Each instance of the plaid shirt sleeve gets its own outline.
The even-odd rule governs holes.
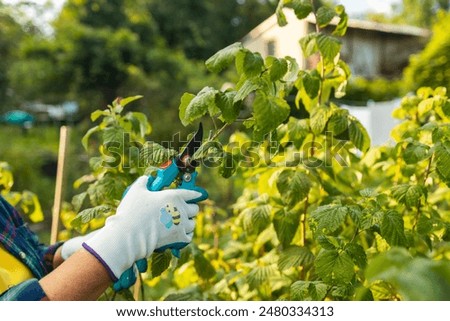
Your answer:
[[[0,196],[0,244],[7,250],[23,262],[31,270],[35,277],[39,279],[53,270],[53,258],[57,248],[63,244],[59,243],[49,246],[40,243],[35,233],[31,231],[18,212],[4,198]]]

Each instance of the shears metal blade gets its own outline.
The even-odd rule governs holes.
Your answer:
[[[203,127],[201,122],[198,129],[193,136],[186,145],[183,150],[179,155],[176,160],[178,168],[183,172],[190,172],[195,171],[195,167],[199,166],[198,162],[193,159],[194,154],[200,147],[202,143],[203,135]]]
[[[190,201],[190,203],[196,203],[208,198],[207,192],[202,188],[195,185],[196,179],[198,174],[194,169],[200,164],[193,157],[195,153],[200,147],[202,143],[203,133],[203,128],[201,122],[198,129],[191,139],[188,142],[181,153],[161,166],[157,171],[156,177],[150,176],[147,185],[147,189],[153,191],[158,191],[168,187],[175,182],[177,183],[177,188],[182,188],[197,191],[202,195],[195,199]]]

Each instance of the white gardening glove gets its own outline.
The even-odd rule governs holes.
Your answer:
[[[193,218],[197,215],[199,208],[197,204],[186,203],[201,196],[199,192],[183,189],[170,189],[154,192],[148,191],[146,185],[148,180],[148,176],[141,176],[132,185],[122,200],[115,214],[107,219],[104,226],[92,237],[83,242],[82,246],[99,260],[106,268],[115,282],[123,272],[132,266],[137,260],[149,257],[155,249],[162,249],[181,244],[187,244],[191,242],[195,225]]]
[[[69,257],[82,248],[82,243],[94,236],[98,231],[99,230],[97,230],[84,235],[78,236],[65,241],[61,247],[61,257],[66,261]]]

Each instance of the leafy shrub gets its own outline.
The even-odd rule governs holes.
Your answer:
[[[404,97],[394,116],[403,121],[391,132],[396,145],[371,148],[368,134],[359,121],[329,100],[343,96],[350,72],[345,63],[339,59],[340,37],[345,34],[347,17],[343,6],[314,8],[306,1],[280,1],[277,13],[280,25],[285,23],[283,7],[292,7],[300,20],[313,11],[317,21],[317,31],[299,41],[305,56],[318,55],[321,59],[314,70],[300,70],[294,58],[263,57],[236,43],[223,49],[205,62],[211,72],[220,72],[234,65],[239,78],[235,85],[225,91],[206,86],[198,94],[187,93],[182,96],[179,110],[182,123],[188,125],[212,117],[214,129],[195,156],[203,165],[213,167],[208,180],[234,177],[243,184],[243,191],[230,209],[224,209],[212,199],[204,203],[197,221],[194,242],[183,250],[180,259],[173,258],[169,252],[154,254],[149,261],[149,269],[144,276],[145,299],[194,300],[361,300],[440,299],[448,297],[450,258],[449,228],[450,140],[450,103],[445,88],[421,88],[416,95]],[[126,104],[138,97],[115,101],[107,110],[93,112],[92,119],[102,121],[90,130],[82,141],[86,147],[94,136],[98,153],[90,162],[92,173],[80,179],[77,184],[85,183],[86,189],[72,200],[76,212],[81,211],[71,224],[79,228],[113,214],[123,191],[139,174],[151,174],[155,167],[174,155],[175,151],[144,139],[150,128],[146,118],[138,113],[122,113]],[[411,284],[401,273],[408,266],[412,278],[434,275],[432,280]],[[292,117],[292,109],[301,105],[308,111],[308,118]],[[340,20],[331,35],[319,32],[336,17]],[[293,87],[298,91],[292,108],[286,100]],[[112,148],[126,148],[122,158],[112,157]],[[136,154],[144,157],[145,166],[140,165]],[[441,290],[433,294],[429,289],[435,286]],[[228,135],[226,144],[222,136],[226,131]],[[122,140],[127,132],[131,140]],[[421,293],[422,286],[428,290]]]

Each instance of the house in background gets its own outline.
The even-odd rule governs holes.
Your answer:
[[[369,79],[381,77],[389,79],[400,78],[403,70],[408,65],[410,55],[420,52],[428,41],[431,34],[429,30],[411,26],[384,24],[360,20],[349,19],[346,35],[340,39],[342,43],[341,52],[341,59],[348,64],[353,76],[359,76]],[[288,24],[282,28],[278,25],[276,16],[274,14],[256,27],[243,38],[242,43],[248,50],[260,52],[263,57],[271,55],[278,57],[290,56],[296,59],[302,69],[310,69],[317,63],[317,57],[313,56],[306,59],[303,55],[298,41],[306,35],[315,31],[315,20],[313,14],[304,19],[299,21],[292,9],[285,9],[284,11]],[[398,99],[390,102],[372,103],[367,106],[341,106],[349,109],[352,114],[359,118],[371,136],[373,145],[378,145],[386,142],[390,136],[390,131],[395,124],[395,120],[391,116],[392,111],[399,103]]]

